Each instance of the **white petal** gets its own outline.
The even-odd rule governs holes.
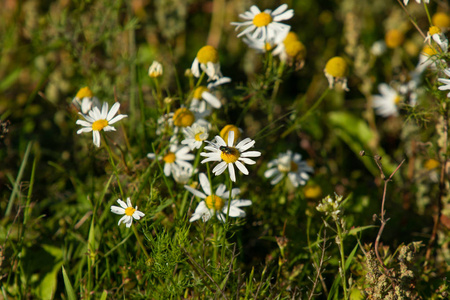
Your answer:
[[[238,169],[244,174],[247,175],[249,174],[248,170],[240,161],[236,161],[235,164]]]
[[[93,133],[93,142],[95,146],[100,147],[100,135],[99,131],[94,130]]]
[[[125,209],[117,206],[111,206],[111,208],[110,208],[113,213],[122,215],[125,214]]]
[[[228,164],[228,168],[230,175],[230,179],[234,182],[236,182],[236,179],[234,167],[232,163],[230,163]]]
[[[113,119],[108,122],[109,124],[113,124],[127,117],[127,115],[121,114],[116,116]]]
[[[108,121],[110,121],[115,115],[118,111],[120,106],[120,104],[121,103],[117,102],[111,107],[111,109],[108,113],[106,119]]]

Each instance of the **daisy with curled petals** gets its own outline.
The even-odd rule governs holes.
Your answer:
[[[287,4],[283,4],[273,11],[267,9],[261,12],[259,8],[254,5],[250,7],[250,11],[246,11],[245,13],[239,15],[240,18],[246,20],[242,22],[232,22],[231,25],[236,25],[236,30],[244,26],[249,26],[236,36],[238,37],[243,36],[247,34],[251,36],[252,38],[264,41],[269,41],[274,39],[277,35],[284,34],[290,30],[290,26],[279,22],[282,21],[292,19],[294,13],[293,9],[287,10],[288,6]]]
[[[100,100],[96,97],[94,95],[90,88],[86,86],[80,89],[75,96],[72,101],[73,105],[84,115],[88,113],[93,107],[101,107]]]
[[[120,207],[116,206],[111,206],[111,212],[116,213],[114,214],[124,215],[119,221],[118,223],[119,227],[122,222],[127,225],[126,226],[127,228],[131,227],[133,218],[136,220],[139,220],[146,215],[143,212],[139,211],[137,205],[134,209],[128,196],[127,201],[127,203],[126,203],[120,199],[117,200],[118,204],[119,202]]]
[[[246,151],[254,146],[255,141],[248,138],[244,139],[235,146],[234,146],[234,131],[229,131],[227,143],[219,136],[215,136],[215,143],[211,142],[207,142],[211,145],[206,146],[204,149],[212,152],[201,152],[200,155],[207,158],[200,163],[205,163],[211,161],[217,161],[221,162],[211,171],[217,176],[221,174],[228,168],[231,180],[236,183],[236,179],[234,165],[244,174],[248,176],[249,172],[243,163],[251,165],[257,163],[249,158],[250,157],[257,157],[261,156],[261,152],[257,151]]]
[[[213,108],[217,109],[221,107],[221,102],[217,97],[212,94],[213,89],[220,85],[231,82],[231,79],[227,77],[223,77],[210,83],[206,86],[199,86],[194,90],[193,99],[190,106],[191,110],[197,111],[200,113],[205,113],[209,105],[213,107]]]
[[[427,33],[427,37],[425,38],[424,43],[427,43],[431,45],[431,40],[434,40],[439,46],[442,50],[446,52],[448,49],[448,41],[444,34],[442,32],[440,28],[436,26],[431,26],[428,31]]]
[[[224,200],[229,198],[229,191],[227,191],[224,184],[220,184],[213,195],[210,184],[207,177],[204,173],[200,173],[199,178],[200,184],[204,192],[204,193],[187,185],[184,186],[187,190],[196,196],[204,200],[200,202],[190,220],[191,223],[200,219],[200,218],[205,222],[207,221],[215,214],[220,221],[225,222],[228,211],[228,201]],[[246,213],[239,207],[248,206],[253,203],[249,200],[244,200],[241,199],[237,200],[231,200],[229,211],[229,217],[245,217]],[[240,193],[240,188],[234,188],[231,192],[231,196],[234,197]]]
[[[95,146],[100,147],[100,131],[115,131],[116,129],[109,125],[113,124],[128,116],[121,114],[115,116],[119,109],[120,103],[117,102],[112,106],[110,111],[108,111],[108,105],[105,101],[100,112],[99,107],[93,107],[93,109],[88,112],[88,115],[80,114],[87,120],[77,120],[76,124],[80,125],[84,127],[77,131],[77,134],[80,134],[84,132],[93,132],[93,142]]]
[[[183,132],[185,136],[185,139],[181,141],[181,144],[188,145],[188,146],[191,150],[195,149],[199,149],[202,145],[204,141],[208,138],[208,128],[197,123],[196,123],[189,127],[183,128]]]
[[[219,54],[217,50],[212,46],[206,45],[199,50],[196,57],[193,62],[191,67],[191,71],[193,75],[197,78],[199,78],[201,74],[201,71],[205,72],[208,77],[208,81],[213,80],[217,80],[221,78],[222,74],[220,70]]]
[[[386,118],[390,116],[398,116],[398,105],[402,99],[398,92],[387,84],[383,83],[379,84],[378,88],[381,95],[373,95],[373,106],[377,114],[381,116]]]
[[[193,169],[192,164],[187,161],[192,161],[195,157],[193,154],[189,153],[189,147],[185,146],[178,145],[177,142],[172,141],[167,152],[162,158],[164,162],[164,173],[167,177],[174,173],[178,169],[182,168]],[[153,159],[157,156],[153,153],[148,153],[147,156],[149,159]],[[159,158],[161,159],[161,155]]]
[[[273,160],[268,163],[268,170],[263,174],[267,178],[273,177],[270,184],[274,185],[278,183],[286,176],[287,176],[294,187],[296,188],[301,185],[305,185],[310,176],[309,173],[313,173],[313,169],[306,162],[301,160],[302,156],[297,153],[293,153],[290,149],[285,153],[279,154],[278,158]]]
[[[442,78],[438,78],[438,81],[444,84],[444,85],[439,86],[438,90],[450,90],[450,79]],[[449,77],[450,77],[450,68],[442,71]],[[447,95],[447,97],[450,97],[450,91]]]

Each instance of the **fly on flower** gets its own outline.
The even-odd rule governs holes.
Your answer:
[[[248,157],[257,157],[261,156],[261,152],[257,151],[246,151],[254,146],[255,141],[247,138],[240,142],[235,146],[233,146],[235,141],[234,138],[234,131],[230,131],[228,135],[227,143],[219,136],[215,136],[215,143],[211,142],[207,142],[211,145],[206,146],[204,149],[212,152],[203,152],[199,154],[207,158],[201,162],[204,163],[211,161],[217,161],[221,162],[211,171],[217,176],[223,173],[228,167],[230,178],[234,183],[236,180],[234,165],[244,174],[248,176],[249,172],[243,163],[251,165],[257,163]]]

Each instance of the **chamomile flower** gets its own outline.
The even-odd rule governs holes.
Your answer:
[[[197,171],[197,169],[194,170],[193,168],[189,167],[179,167],[181,168],[176,168],[172,169],[172,174],[175,181],[180,184],[187,184],[192,175],[196,173]]]
[[[96,97],[94,95],[88,86],[81,88],[73,99],[72,102],[77,109],[84,115],[85,115],[94,107],[99,107],[100,109],[101,105],[99,99]]]
[[[189,161],[192,161],[195,157],[193,154],[189,153],[189,147],[185,146],[178,145],[178,143],[172,139],[172,143],[170,145],[168,150],[165,155],[158,157],[164,161],[164,173],[167,177],[174,173],[178,169],[183,167],[192,169],[193,167]],[[147,156],[149,159],[153,159],[157,156],[153,153],[148,153]]]
[[[153,61],[152,65],[149,68],[148,73],[149,77],[153,78],[157,78],[162,76],[163,72],[163,68],[161,64],[157,61]]]
[[[191,69],[192,74],[197,78],[199,78],[201,74],[201,71],[205,72],[208,77],[208,81],[213,80],[217,80],[221,78],[222,74],[220,70],[219,53],[214,47],[208,45],[201,48],[198,52],[192,64]]]
[[[202,164],[210,161],[217,161],[221,162],[211,171],[217,176],[223,173],[228,168],[231,180],[235,183],[236,179],[234,165],[244,174],[248,176],[249,172],[243,163],[251,165],[257,163],[249,158],[250,157],[259,157],[262,153],[258,151],[246,151],[254,146],[255,141],[248,138],[245,139],[234,146],[234,131],[229,131],[227,143],[219,136],[215,136],[215,143],[209,142],[210,145],[206,146],[204,149],[212,152],[203,152],[199,154],[207,159],[202,160]]]
[[[127,228],[131,227],[133,218],[136,220],[139,220],[146,215],[143,212],[139,211],[137,205],[134,209],[128,196],[127,201],[127,203],[126,203],[120,199],[117,200],[118,204],[119,202],[120,207],[116,206],[111,206],[111,212],[116,213],[114,214],[125,215],[119,220],[118,224],[119,226],[122,222],[127,225],[126,226]]]
[[[198,111],[199,113],[204,114],[207,110],[208,106],[211,106],[216,109],[220,108],[222,104],[221,104],[220,100],[211,92],[218,86],[227,83],[231,82],[231,79],[227,77],[223,77],[210,83],[206,86],[199,86],[194,90],[193,99],[191,103],[190,108],[192,110]]]
[[[425,38],[424,42],[430,44],[431,46],[431,40],[434,40],[439,46],[443,51],[447,51],[448,47],[448,41],[444,34],[442,33],[440,28],[436,26],[431,26],[428,31],[427,33],[427,37]]]
[[[378,88],[381,95],[373,95],[373,106],[377,114],[381,116],[386,118],[390,116],[398,116],[398,104],[402,101],[401,97],[397,91],[385,83],[381,83],[383,84],[379,84]]]
[[[204,141],[208,138],[208,127],[204,126],[201,125],[196,123],[197,124],[194,124],[190,127],[183,128],[183,132],[185,136],[185,139],[181,141],[181,144],[188,145],[188,146],[191,150],[195,149],[199,149],[202,145]]]
[[[275,51],[275,50],[277,46],[281,45],[288,32],[287,31],[280,34],[279,34],[274,37],[270,39],[264,40],[256,38],[253,38],[250,34],[246,34],[244,38],[243,37],[243,41],[248,47],[253,49],[260,53],[264,53],[270,51]]]
[[[305,185],[310,176],[309,174],[313,172],[313,169],[306,162],[301,160],[302,156],[297,153],[293,153],[290,149],[285,153],[279,154],[278,158],[273,160],[268,163],[268,170],[264,174],[265,178],[269,178],[273,177],[270,184],[274,185],[278,183],[287,176],[294,187],[296,188],[301,185]]]
[[[450,90],[450,79],[442,78],[438,78],[438,81],[444,84],[444,85],[439,86],[438,90]],[[448,76],[446,77],[450,77],[450,68],[442,71]],[[450,97],[450,91],[447,95],[447,97]]]
[[[440,28],[441,30],[446,31],[450,26],[450,16],[447,14],[443,12],[436,12],[432,17],[432,24]]]
[[[410,0],[403,0],[404,5],[408,5],[409,1]],[[416,2],[416,3],[420,4],[421,2],[421,0],[415,0]],[[428,4],[430,0],[424,0],[424,2]]]
[[[279,56],[281,61],[298,62],[304,62],[306,55],[306,48],[303,44],[298,38],[297,34],[293,32],[289,32],[284,38],[282,43],[279,43],[272,53],[275,56]]]
[[[200,173],[199,178],[200,184],[204,192],[202,192],[187,185],[184,186],[187,190],[196,196],[204,200],[200,202],[190,220],[191,223],[198,220],[201,218],[203,222],[207,221],[215,214],[220,221],[225,222],[228,211],[228,201],[225,200],[229,198],[229,191],[227,191],[224,184],[220,184],[217,188],[214,194],[212,194],[211,186],[207,177],[204,173]],[[239,207],[249,206],[253,203],[249,200],[243,199],[231,200],[229,211],[229,217],[245,217],[246,213]],[[240,188],[234,188],[231,192],[232,199],[240,193]]]
[[[324,69],[324,73],[329,83],[329,88],[333,88],[336,83],[341,83],[342,87],[345,91],[349,91],[347,84],[347,72],[348,67],[346,61],[341,57],[337,56],[330,59],[327,63]]]
[[[232,22],[231,25],[237,25],[236,30],[242,27],[249,26],[236,36],[239,37],[249,34],[252,38],[264,41],[264,42],[273,40],[278,34],[284,34],[290,30],[290,26],[279,22],[292,19],[294,12],[292,9],[287,10],[287,4],[283,4],[273,11],[268,9],[261,12],[259,8],[254,5],[250,7],[250,11],[246,11],[245,13],[239,15],[240,18],[246,20],[242,22]]]
[[[243,131],[242,129],[232,124],[228,124],[222,128],[220,132],[220,136],[224,141],[227,140],[228,140],[228,136],[231,131],[234,132],[234,140],[233,142],[235,145],[240,138]]]
[[[93,109],[88,112],[88,114],[82,116],[87,120],[77,120],[76,124],[80,125],[84,127],[77,131],[77,134],[80,134],[84,132],[93,132],[93,142],[95,146],[100,147],[100,131],[115,131],[116,129],[109,125],[113,124],[128,116],[127,115],[121,114],[115,116],[119,109],[120,103],[117,102],[112,106],[110,111],[108,111],[108,105],[105,101],[100,112],[99,107],[93,107]]]
[[[404,35],[403,31],[402,31],[398,29],[390,29],[392,30],[388,30],[385,35],[385,43],[387,47],[392,49],[397,48],[403,44],[405,38]]]

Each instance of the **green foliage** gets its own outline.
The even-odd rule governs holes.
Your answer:
[[[295,17],[285,21],[297,35],[294,46],[304,45],[307,51],[288,56],[289,42],[266,43],[257,52],[237,37],[234,23],[252,4],[238,1],[61,1],[7,1],[0,11],[0,218],[0,274],[2,299],[409,299],[447,299],[449,294],[450,260],[448,231],[450,227],[449,166],[449,99],[446,88],[449,53],[434,40],[426,43],[435,54],[423,57],[422,49],[429,25],[440,22],[432,14],[439,12],[449,15],[448,7],[439,1],[420,5],[412,1],[402,10],[401,1],[289,1]],[[111,125],[115,131],[100,130],[100,148],[93,145],[92,132],[79,132],[80,124],[83,99],[73,99],[82,87],[88,87],[100,103],[121,103],[116,115],[128,115]],[[241,160],[250,174],[246,175],[232,160],[236,144],[216,147],[221,160],[235,164],[236,182],[231,181],[229,168],[216,177],[218,161],[202,162],[226,125],[238,126],[234,133],[256,142],[247,151],[258,151],[262,154],[246,157],[256,163]],[[185,126],[193,118],[206,120],[211,125],[202,125],[209,134],[199,149],[190,149],[193,173],[167,173],[175,141],[186,139]],[[191,65],[205,44],[217,48],[221,73],[233,81],[208,88],[205,99],[217,98],[222,107],[207,106],[206,112],[195,106],[199,88],[217,82],[204,72],[195,78]],[[329,59],[339,55],[347,65],[345,77],[330,78],[323,73]],[[395,28],[405,35],[403,45],[377,53],[387,31]],[[147,69],[154,60],[160,62],[163,72],[152,78]],[[281,3],[259,1],[258,8],[275,10]],[[205,173],[210,187],[198,178]],[[189,109],[193,115],[180,113],[180,108]],[[449,37],[444,27],[441,40]],[[130,198],[131,206],[120,204]]]

